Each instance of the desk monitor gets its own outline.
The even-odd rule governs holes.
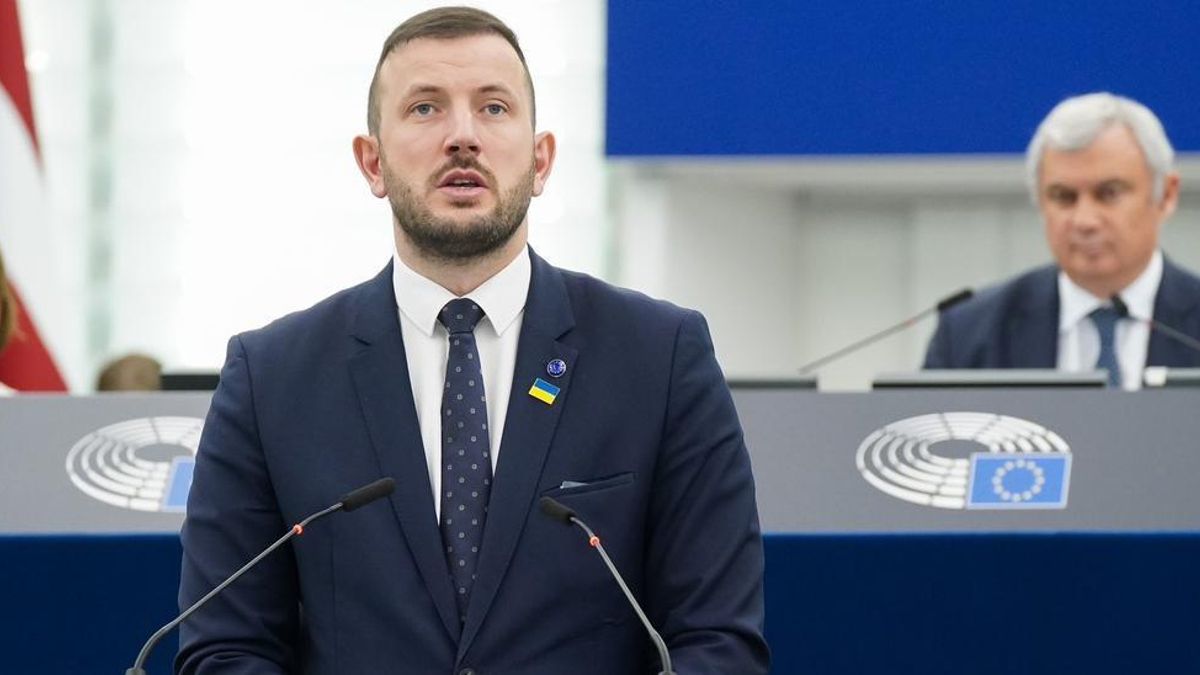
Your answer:
[[[1200,387],[1200,368],[1180,368],[1149,366],[1144,370],[1144,383],[1146,387]]]
[[[729,378],[727,382],[731,390],[817,390],[817,376],[813,376],[799,376],[788,378]]]
[[[219,372],[204,372],[194,371],[192,372],[164,372],[161,376],[161,386],[164,391],[215,391],[219,381]]]
[[[955,369],[879,374],[872,382],[872,389],[927,388],[1104,388],[1108,382],[1105,371],[1096,371],[1075,373],[1046,369]]]

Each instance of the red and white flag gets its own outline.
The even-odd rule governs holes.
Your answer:
[[[41,163],[16,0],[0,0],[0,254],[4,261],[12,296],[16,301],[17,331],[7,346],[0,351],[0,383],[20,391],[66,391],[66,384],[34,321],[40,311],[52,312],[50,305],[55,302],[50,240],[44,198]]]

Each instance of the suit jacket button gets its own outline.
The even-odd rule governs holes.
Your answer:
[[[476,671],[470,668],[463,668],[459,673],[459,675],[477,675]]]

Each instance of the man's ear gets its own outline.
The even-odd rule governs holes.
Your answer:
[[[1173,215],[1177,207],[1180,188],[1180,175],[1176,172],[1171,172],[1164,176],[1163,192],[1163,196],[1159,203],[1158,207],[1160,211],[1160,223],[1164,222]]]
[[[534,153],[534,161],[535,175],[532,195],[538,196],[542,193],[553,166],[556,153],[556,140],[551,132],[541,132],[535,136]]]
[[[382,171],[378,138],[368,135],[357,135],[353,141],[353,150],[356,162],[363,176],[366,180],[373,195],[379,198],[387,197],[387,190]]]

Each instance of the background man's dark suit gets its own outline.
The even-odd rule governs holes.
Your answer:
[[[945,312],[929,345],[924,364],[926,369],[983,368],[1055,368],[1057,361],[1059,317],[1058,266],[1036,268],[1007,282],[984,290],[971,300]],[[1164,258],[1162,279],[1154,303],[1154,319],[1200,340],[1200,279]],[[1151,331],[1146,362],[1147,366],[1200,367],[1200,354],[1159,332]]]
[[[762,551],[750,467],[738,421],[702,316],[550,266],[535,255],[508,412],[471,605],[461,630],[434,509],[397,316],[390,264],[376,278],[260,330],[234,337],[205,428],[185,525],[181,604],[191,603],[304,515],[332,503],[340,493],[383,476],[395,476],[398,491],[389,499],[315,525],[291,547],[280,551],[183,626],[177,667],[184,673],[450,674],[469,667],[484,675],[621,675],[658,672],[644,630],[580,532],[540,514],[536,500],[547,493],[574,509],[603,536],[606,547],[670,645],[677,673],[747,675],[768,672],[762,632]],[[554,357],[568,363],[558,399],[549,406],[526,393]],[[587,485],[561,488],[565,480]]]

